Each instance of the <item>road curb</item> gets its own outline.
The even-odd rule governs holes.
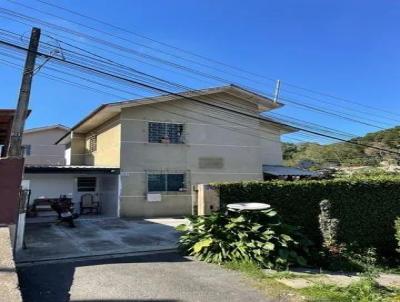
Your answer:
[[[130,252],[112,253],[92,255],[88,255],[72,257],[67,257],[52,259],[45,259],[28,261],[24,261],[16,262],[17,269],[18,268],[32,266],[37,265],[66,263],[83,261],[87,261],[104,260],[121,258],[133,256],[141,256],[157,254],[161,254],[178,252],[178,248],[166,248],[166,249],[139,251]]]

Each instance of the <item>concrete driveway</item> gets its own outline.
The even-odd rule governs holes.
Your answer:
[[[75,222],[77,228],[70,228],[65,225],[57,225],[54,223],[40,223],[26,224],[25,241],[27,248],[16,255],[16,262],[21,263],[50,260],[55,260],[106,255],[122,255],[126,253],[144,252],[175,249],[179,234],[175,229],[176,225],[184,223],[184,219],[169,218],[133,220],[113,218],[106,218],[102,219],[77,219]]]
[[[217,302],[270,301],[248,283],[242,276],[235,272],[226,270],[218,266],[190,260],[175,253],[140,256],[98,261],[77,261],[70,263],[44,264],[21,267],[18,270],[22,294],[25,302],[94,302],[98,301],[109,302],[136,302],[143,301],[176,302],[180,301],[195,302]]]

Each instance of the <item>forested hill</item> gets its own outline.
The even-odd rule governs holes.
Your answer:
[[[398,155],[367,147],[345,143],[343,142],[326,145],[322,145],[315,143],[303,143],[299,144],[283,143],[283,155],[286,164],[293,166],[306,166],[315,163],[314,167],[326,164],[339,164],[343,166],[353,166],[364,165],[375,166],[384,161],[388,161],[395,164],[400,158]],[[362,137],[355,138],[350,140],[364,145],[373,146],[400,152],[400,125],[396,127],[376,132],[370,133]]]

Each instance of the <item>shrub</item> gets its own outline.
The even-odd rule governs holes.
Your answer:
[[[398,247],[397,251],[400,252],[400,217],[398,217],[395,221],[395,235],[397,242],[397,247]]]
[[[248,261],[265,268],[283,268],[293,264],[305,265],[310,241],[303,237],[297,227],[292,226],[282,223],[280,218],[274,210],[271,209],[259,212],[224,213],[214,213],[208,216],[191,217],[189,225],[180,225],[177,229],[183,232],[179,242],[182,249],[186,253],[204,261],[216,263],[220,264],[225,262]]]
[[[338,221],[336,239],[339,244],[343,243],[347,245],[355,243],[361,248],[377,248],[378,253],[382,255],[393,255],[396,248],[395,234],[393,226],[395,218],[400,216],[400,177],[356,177],[343,179],[323,180],[309,180],[289,182],[285,181],[249,182],[214,184],[220,191],[221,207],[228,203],[241,202],[265,202],[274,207],[281,215],[285,223],[301,226],[304,234],[318,245],[322,246],[322,236],[319,228],[320,202],[325,199],[330,200],[330,216]]]

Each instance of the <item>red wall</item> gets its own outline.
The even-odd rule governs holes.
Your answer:
[[[23,172],[24,160],[20,159],[0,158],[0,224],[15,224],[17,219],[18,211],[18,202],[19,194]]]

